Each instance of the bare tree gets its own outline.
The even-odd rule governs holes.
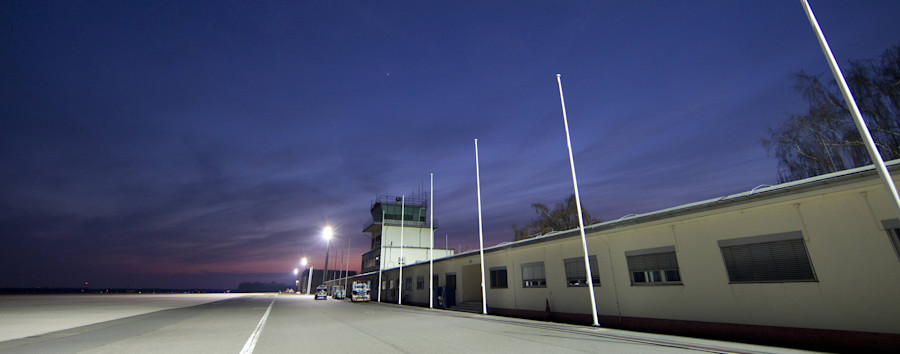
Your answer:
[[[564,202],[557,203],[553,210],[541,203],[535,203],[531,205],[538,215],[538,219],[533,219],[530,223],[521,228],[513,225],[516,241],[529,238],[535,237],[556,231],[561,231],[573,229],[579,227],[578,216],[575,195],[571,194]],[[582,215],[585,225],[592,224],[600,221],[590,216],[582,205]]]
[[[871,164],[871,161],[835,81],[829,80],[827,85],[822,83],[819,76],[809,75],[802,71],[793,75],[794,86],[809,104],[809,110],[802,114],[793,114],[776,128],[769,128],[769,137],[762,140],[763,146],[778,159],[778,182],[786,182]],[[879,60],[852,61],[846,73],[847,82],[883,159],[890,160],[900,157],[900,46],[895,45],[884,52]]]

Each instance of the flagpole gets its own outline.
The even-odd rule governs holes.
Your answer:
[[[350,254],[351,238],[348,234],[348,241],[347,258],[345,271],[344,286],[344,293],[346,297],[348,283],[349,279],[349,272]]]
[[[400,268],[399,273],[398,305],[402,305],[402,291],[405,284],[403,277],[403,266],[404,262],[403,257],[403,246],[404,230],[405,208],[405,195],[401,195],[401,212],[400,235],[400,257],[398,263]]]
[[[385,238],[384,231],[384,225],[385,221],[384,219],[385,213],[384,209],[384,205],[382,202],[381,207],[382,211],[381,228],[381,233],[379,245],[380,245],[379,259],[378,266],[379,278],[377,286],[378,286],[378,291],[377,302],[381,303],[382,281],[382,271],[384,264],[384,250],[383,243]]]
[[[487,316],[486,296],[484,262],[483,230],[482,221],[481,201],[480,182],[480,172],[479,168],[477,139],[475,139],[476,170],[477,192],[479,228],[480,255],[481,265],[481,286],[483,310],[483,314]]]
[[[572,149],[564,99],[561,81],[561,74],[556,74],[557,78],[564,121],[567,143],[570,164],[576,202],[579,224],[580,233],[583,246],[585,267],[587,278],[587,285],[591,300],[591,308],[592,312],[593,326],[599,326],[598,317],[596,306],[596,300],[594,292],[592,275],[587,245],[580,199]]]
[[[313,272],[313,267],[314,266],[310,265],[309,272],[307,289],[306,293],[307,295],[310,294],[311,288],[311,280]]]
[[[433,172],[430,175],[430,187],[431,193],[429,201],[431,205],[429,206],[430,214],[430,232],[431,240],[430,244],[429,265],[430,272],[429,277],[430,281],[429,286],[429,308],[433,309],[434,290],[433,289],[434,285],[433,276],[434,275],[433,268],[433,259],[434,237],[434,228],[433,224],[434,214],[434,205]]]
[[[803,6],[812,27],[815,32],[823,52],[829,64],[831,70],[840,88],[845,101],[851,114],[858,131],[862,137],[871,160],[875,166],[875,168],[892,200],[895,216],[900,217],[900,196],[869,131],[862,117],[857,105],[829,46],[807,0],[800,0]]]

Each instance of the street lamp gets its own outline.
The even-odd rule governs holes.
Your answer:
[[[330,240],[333,236],[333,230],[330,226],[326,226],[323,230],[323,237],[326,241],[327,246],[326,247],[326,254],[324,270],[323,279],[323,283],[327,281],[328,275],[328,267],[330,248]]]

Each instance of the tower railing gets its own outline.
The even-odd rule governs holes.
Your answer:
[[[382,221],[380,217],[374,219],[367,221],[364,225],[363,230],[366,230],[375,225],[383,223],[386,226],[401,226],[401,220],[397,219],[386,219]],[[422,221],[406,220],[403,222],[403,226],[410,227],[416,227],[425,228],[429,227],[429,221]],[[438,219],[434,219],[434,228],[437,229],[438,227]]]
[[[371,207],[373,207],[377,204],[394,204],[399,205],[401,202],[401,197],[393,196],[389,196],[383,195],[377,197],[375,201],[371,202]],[[404,201],[405,205],[412,207],[427,207],[428,203],[428,198],[412,197],[405,197]]]

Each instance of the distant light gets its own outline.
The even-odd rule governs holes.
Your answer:
[[[294,269],[294,274],[295,276],[299,274],[299,269],[297,268]]]
[[[308,261],[306,257],[303,257],[301,261],[301,265],[305,268],[308,263]]]

